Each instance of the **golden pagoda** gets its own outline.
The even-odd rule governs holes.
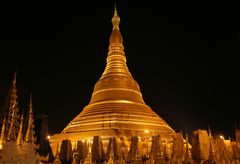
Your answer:
[[[133,136],[140,136],[147,135],[151,136],[155,135],[159,135],[166,140],[171,139],[175,132],[162,118],[152,111],[150,107],[145,104],[138,84],[134,79],[128,69],[125,56],[123,42],[119,27],[120,19],[117,13],[116,6],[112,20],[112,24],[113,26],[111,35],[109,41],[109,49],[106,63],[106,67],[101,77],[95,85],[90,102],[87,106],[84,107],[83,111],[74,118],[63,130],[60,134],[56,134],[52,136],[50,141],[54,147],[64,139],[68,139],[75,143],[79,140],[88,140],[95,136],[100,136],[106,139],[113,137],[117,137],[122,138],[127,141]]]

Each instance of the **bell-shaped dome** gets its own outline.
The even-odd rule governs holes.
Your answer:
[[[168,124],[145,104],[138,84],[131,75],[126,64],[126,59],[124,51],[123,40],[119,28],[120,19],[115,8],[115,12],[112,21],[113,27],[109,42],[109,50],[105,69],[100,79],[95,85],[90,102],[83,110],[83,111],[72,120],[62,132],[63,133],[71,133],[86,132],[90,131],[93,132],[105,130],[109,130],[111,131],[107,134],[112,136],[116,135],[116,131],[130,135],[138,131],[143,131],[148,130],[160,135],[170,136],[175,133]]]

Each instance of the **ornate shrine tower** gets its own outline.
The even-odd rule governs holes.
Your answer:
[[[113,27],[109,42],[109,50],[106,62],[106,67],[101,77],[95,85],[90,102],[83,110],[83,111],[74,118],[63,130],[60,134],[56,134],[51,137],[51,143],[56,146],[57,143],[61,143],[61,140],[68,139],[74,142],[81,140],[88,140],[95,136],[99,136],[102,138],[118,137],[127,141],[133,136],[140,136],[147,135],[151,136],[160,134],[158,135],[167,140],[171,140],[175,132],[162,118],[152,111],[150,107],[145,104],[138,84],[134,79],[128,69],[126,62],[126,57],[124,52],[123,39],[121,35],[119,27],[120,19],[117,13],[116,6],[112,22]]]

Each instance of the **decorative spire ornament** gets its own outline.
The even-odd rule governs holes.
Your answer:
[[[16,141],[17,145],[21,146],[23,141],[23,134],[22,133],[23,127],[24,115],[22,114],[20,121],[20,126],[17,138],[17,143]]]
[[[13,110],[12,112],[10,125],[7,138],[8,141],[14,141],[16,138],[16,130],[14,125],[15,119],[15,111]]]
[[[6,117],[7,115],[6,122],[6,129],[7,133],[8,133],[10,126],[12,118],[12,114],[14,113],[15,121],[13,125],[16,129],[17,131],[19,127],[19,125],[18,118],[19,120],[18,112],[19,110],[18,105],[18,101],[17,90],[16,83],[17,73],[15,70],[12,82],[12,85],[10,89],[8,97],[6,102],[5,113]]]
[[[25,138],[25,141],[28,142],[34,143],[35,139],[34,138],[34,134],[33,119],[33,115],[32,100],[32,94],[30,95],[29,110],[29,115],[28,122],[28,126]]]
[[[214,146],[214,141],[211,131],[210,127],[208,127],[209,139],[210,144],[209,153],[209,159],[207,160],[211,161],[215,161],[216,160],[215,157],[216,159]]]
[[[5,131],[6,121],[6,117],[4,117],[1,131],[0,144],[0,151],[2,149],[3,145],[5,142]]]

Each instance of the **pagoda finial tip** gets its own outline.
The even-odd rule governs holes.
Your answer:
[[[32,105],[32,91],[30,94],[30,102],[29,103],[31,107]]]
[[[119,17],[117,13],[117,8],[115,3],[114,11],[114,15],[112,19],[113,28],[115,29],[119,29],[120,18]]]
[[[17,72],[16,68],[14,72],[13,80],[14,86],[16,83]]]
[[[114,16],[115,16],[119,15],[117,13],[117,9],[116,4],[115,2],[114,9]]]

